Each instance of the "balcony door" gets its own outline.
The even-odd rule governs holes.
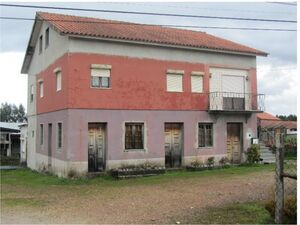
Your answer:
[[[222,75],[222,82],[223,102],[223,110],[245,110],[245,78],[244,76],[230,75]]]

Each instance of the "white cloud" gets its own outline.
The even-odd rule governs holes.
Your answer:
[[[0,79],[0,103],[6,102],[16,104],[23,104],[26,109],[27,103],[27,75],[25,75],[20,73],[23,60],[24,54],[23,52],[7,52],[3,53],[0,53],[1,70]]]

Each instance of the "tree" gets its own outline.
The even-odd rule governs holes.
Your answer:
[[[26,122],[27,120],[24,106],[21,103],[18,108],[15,104],[9,104],[5,102],[1,104],[0,113],[0,118],[1,122]]]
[[[288,121],[297,121],[297,115],[291,114],[287,116],[285,115],[277,115],[275,116],[281,119],[281,120]]]

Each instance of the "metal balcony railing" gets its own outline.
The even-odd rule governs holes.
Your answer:
[[[260,112],[264,111],[265,105],[264,106],[265,95],[263,94],[249,93],[245,93],[223,92],[212,92],[210,93],[209,94],[209,110],[212,111],[230,111],[251,112]]]

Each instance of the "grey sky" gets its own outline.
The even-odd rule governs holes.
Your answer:
[[[266,94],[266,110],[274,114],[285,114],[296,113],[296,105],[297,87],[295,86],[296,78],[297,54],[297,43],[296,32],[247,31],[235,30],[196,29],[240,43],[270,53],[268,57],[258,57],[257,63],[258,67],[258,84],[259,92]],[[16,4],[27,4],[98,9],[107,9],[133,11],[153,12],[217,16],[292,20],[297,20],[296,11],[297,7],[293,6],[260,2],[252,3],[206,3],[202,2],[182,3],[174,3],[170,2],[162,3],[149,2],[149,3],[126,2],[116,3],[97,2],[91,3],[22,3],[20,2]],[[296,23],[285,23],[242,21],[202,19],[196,18],[180,18],[155,16],[90,12],[56,10],[32,9],[0,7],[0,12],[1,16],[34,18],[36,11],[45,11],[111,19],[142,23],[161,24],[170,24],[208,26],[245,27],[268,28],[275,28],[296,29]],[[16,21],[0,20],[1,54],[9,52],[20,53],[24,53],[25,51],[32,27],[33,21]],[[1,71],[1,84],[11,88],[5,91],[10,91],[15,97],[15,102],[26,104],[25,100],[19,101],[18,95],[14,94],[13,85],[12,81]],[[0,85],[0,97],[4,89]],[[19,91],[23,98],[26,93]],[[4,102],[7,99],[0,98],[0,102]],[[26,80],[23,85],[26,87]],[[17,60],[21,62],[22,58]]]

